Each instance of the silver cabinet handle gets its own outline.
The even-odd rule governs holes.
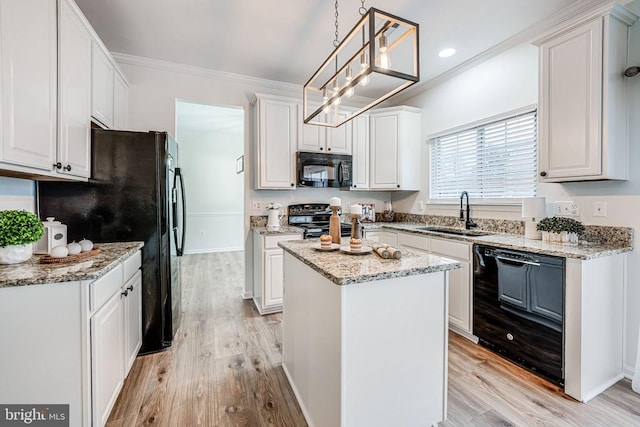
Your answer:
[[[536,262],[514,259],[502,256],[495,256],[495,258],[500,260],[513,262],[516,263],[531,265],[536,266],[540,266],[540,263]]]

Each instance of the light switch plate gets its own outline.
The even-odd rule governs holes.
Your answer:
[[[606,217],[607,215],[607,202],[601,201],[599,202],[594,202],[593,207],[593,216],[596,217]]]
[[[571,216],[579,216],[579,209],[578,204],[572,201],[559,201],[554,203],[554,215]]]

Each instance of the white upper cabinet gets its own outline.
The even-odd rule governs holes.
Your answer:
[[[26,171],[31,168],[41,171],[50,172],[55,162],[55,147],[57,123],[57,44],[56,1],[30,0],[1,0],[0,5],[0,163],[5,163],[10,166],[0,165],[0,169],[8,169]]]
[[[94,40],[92,50],[92,117],[105,127],[108,128],[113,128],[114,108],[114,77],[115,73],[113,64],[108,53],[103,50],[99,43]]]
[[[128,85],[120,73],[116,72],[114,75],[114,97],[113,106],[114,110],[113,129],[124,130],[128,129]]]
[[[59,179],[86,180],[90,175],[90,139],[91,117],[94,113],[96,122],[105,127],[112,127],[115,120],[125,128],[127,116],[127,84],[111,56],[73,0],[0,0],[0,174],[36,179],[51,177]]]
[[[91,53],[92,39],[86,22],[75,4],[70,0],[60,0],[58,44],[59,78],[58,82],[59,100],[59,132],[58,136],[56,172],[86,178],[90,177],[90,126],[91,104]]]
[[[352,174],[353,178],[352,183],[352,190],[369,190],[370,157],[369,148],[369,115],[363,114],[351,120],[352,126],[352,135],[353,153]]]
[[[298,142],[298,151],[316,152],[334,154],[352,154],[352,123],[348,122],[337,128],[306,124],[303,123],[302,112],[302,106],[300,103],[299,107],[300,115],[299,119],[302,127],[300,134],[301,136]],[[340,113],[340,118],[346,118],[348,113]]]
[[[421,177],[420,149],[421,122],[419,109],[411,107],[392,107],[388,108],[375,110],[370,113],[370,177],[369,188],[377,190],[419,190]]]
[[[296,180],[295,156],[296,152],[299,125],[298,102],[290,99],[270,95],[256,94],[257,140],[256,144],[257,152],[256,159],[257,163],[255,169],[256,189],[294,189]]]
[[[611,179],[623,180],[628,178],[628,153],[626,81],[622,73],[627,64],[627,29],[638,17],[617,5],[611,6],[585,17],[537,42],[540,54],[539,87],[539,182],[557,182]]]

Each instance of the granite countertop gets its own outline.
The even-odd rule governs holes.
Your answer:
[[[419,230],[416,228],[429,226],[429,224],[401,223],[384,223],[380,228],[386,229],[443,238],[451,240],[456,240],[489,245],[503,248],[519,250],[548,255],[585,260],[608,256],[616,254],[628,252],[633,250],[633,246],[629,245],[599,244],[579,244],[575,245],[551,243],[546,243],[539,240],[526,239],[523,235],[516,234],[498,233],[480,236],[466,236],[446,234],[431,231]]]
[[[414,275],[418,275],[461,268],[461,264],[459,262],[433,255],[420,251],[402,248],[402,259],[384,259],[373,253],[362,255],[351,255],[343,253],[338,250],[331,252],[323,252],[313,249],[320,246],[318,241],[304,240],[279,242],[280,247],[337,285],[344,285],[374,281]],[[370,246],[376,242],[364,240],[363,245]]]
[[[301,228],[292,226],[285,225],[287,226],[280,226],[278,230],[274,230],[270,227],[262,226],[251,226],[252,230],[253,230],[259,234],[264,235],[278,235],[297,234],[301,234],[305,231]]]
[[[124,242],[122,243],[101,243],[94,245],[102,250],[99,254],[68,263],[46,264],[38,263],[42,255],[35,255],[29,260],[23,263],[7,265],[0,265],[0,288],[7,287],[89,280],[95,280],[117,266],[118,262],[129,257],[143,246],[144,242]]]

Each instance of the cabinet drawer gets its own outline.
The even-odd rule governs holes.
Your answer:
[[[94,311],[101,307],[107,300],[117,292],[118,293],[123,282],[123,269],[122,264],[118,264],[114,269],[110,271],[100,278],[93,282],[90,286],[90,307],[91,311]]]
[[[293,235],[280,235],[264,236],[264,249],[268,249],[279,248],[278,243],[282,241],[295,240],[302,240],[302,234],[295,234]]]
[[[435,238],[431,238],[431,252],[435,254],[449,257],[469,262],[471,254],[471,244],[439,239]]]
[[[417,249],[425,251],[429,251],[429,238],[424,236],[420,236],[411,234],[402,233],[398,233],[398,245]]]
[[[124,264],[124,282],[130,279],[137,271],[141,266],[141,251],[139,251],[124,261],[123,266]]]

